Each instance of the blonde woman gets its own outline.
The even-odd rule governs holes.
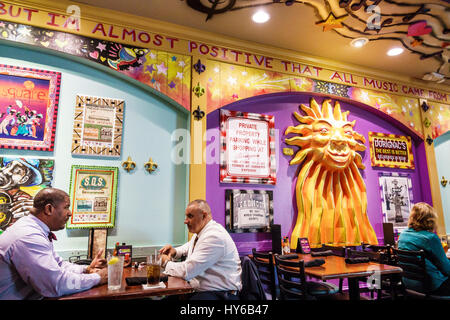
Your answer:
[[[435,233],[437,226],[436,222],[437,216],[433,207],[426,203],[422,202],[415,204],[411,210],[407,230],[401,233],[398,245],[398,249],[405,250],[416,251],[423,250],[427,253],[426,265],[426,269],[431,281],[431,293],[435,295],[450,295],[450,263],[444,251],[439,238]],[[418,291],[422,291],[422,283],[409,279],[405,279],[405,287]]]

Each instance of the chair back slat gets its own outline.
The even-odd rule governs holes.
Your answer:
[[[273,256],[271,252],[258,252],[254,247],[252,250],[252,260],[256,266],[260,277],[261,283],[267,285],[273,300],[275,300],[277,296],[276,292],[275,275],[275,268],[273,260]]]
[[[278,255],[275,255],[275,263],[280,291],[280,295],[282,300],[293,299],[299,299],[303,300],[307,298],[307,291],[305,271],[304,266],[304,260],[296,261],[286,260],[280,259]]]
[[[380,260],[381,260],[380,255],[380,254],[376,252],[364,251],[359,251],[351,249],[347,250],[347,257],[351,258],[356,257],[365,257],[369,258],[369,260],[374,262],[381,263]]]
[[[414,280],[422,282],[423,287],[427,293],[430,290],[431,280],[426,271],[426,254],[423,250],[417,251],[413,251],[391,248],[395,256],[398,266],[402,268],[402,277],[407,279]]]
[[[346,255],[346,247],[338,247],[326,245],[322,245],[322,247],[323,251],[327,251],[329,250],[333,252],[333,255],[341,257],[345,257]]]

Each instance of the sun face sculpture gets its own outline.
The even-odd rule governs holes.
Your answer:
[[[315,100],[311,98],[310,107],[301,104],[300,108],[305,112],[306,117],[294,112],[294,116],[302,124],[287,127],[285,134],[294,133],[299,135],[285,139],[286,144],[301,147],[290,162],[290,166],[303,163],[298,175],[296,185],[296,200],[298,212],[296,224],[291,236],[291,248],[296,248],[298,238],[307,237],[311,247],[319,247],[323,244],[338,246],[347,246],[358,245],[362,242],[372,244],[378,243],[375,233],[367,217],[367,205],[366,186],[358,169],[364,169],[361,156],[356,152],[366,150],[364,137],[353,130],[355,123],[347,120],[348,111],[342,113],[338,102],[332,107],[329,100],[325,100],[320,108]]]

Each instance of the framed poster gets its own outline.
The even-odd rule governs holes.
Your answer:
[[[71,171],[70,193],[71,201],[72,215],[67,224],[67,228],[71,229],[78,228],[110,228],[114,227],[115,221],[116,199],[118,176],[118,167],[113,167],[91,166],[73,165]]]
[[[229,232],[241,233],[246,232],[270,232],[270,227],[273,222],[273,192],[265,190],[248,190],[226,189],[226,227]]]
[[[0,230],[5,230],[15,222],[22,217],[30,214],[30,210],[33,206],[33,200],[35,195],[42,189],[47,187],[51,187],[54,171],[54,159],[48,159],[26,158],[16,157],[0,157]]]
[[[410,211],[413,205],[413,196],[411,179],[409,174],[384,172],[380,172],[379,175],[379,181],[383,215],[383,221],[389,223],[393,223],[394,230],[400,232],[407,228]]]
[[[124,104],[124,100],[120,100],[112,99],[77,95],[76,101],[72,142],[72,154],[96,156],[119,157],[121,153],[122,139],[122,131]]]
[[[368,132],[371,160],[371,166],[396,168],[405,169],[414,169],[415,167],[412,149],[411,138],[408,136],[402,136],[391,134],[378,133],[374,132]]]
[[[17,67],[0,64],[0,148],[13,149],[22,149],[44,151],[53,151],[54,145],[57,115],[60,91],[61,75],[59,72]]]
[[[227,183],[267,184],[276,185],[276,164],[275,141],[274,116],[225,110],[220,110],[221,142],[220,165],[220,182]]]

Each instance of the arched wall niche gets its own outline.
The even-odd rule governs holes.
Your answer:
[[[381,198],[379,183],[379,172],[397,172],[408,173],[411,177],[414,202],[424,201],[432,204],[425,152],[424,141],[405,126],[396,120],[369,106],[348,99],[321,94],[296,92],[294,93],[278,93],[259,96],[246,99],[224,106],[221,109],[273,115],[275,117],[277,176],[277,182],[275,186],[225,183],[219,183],[219,176],[220,146],[219,142],[220,132],[220,108],[207,115],[206,180],[206,199],[210,203],[215,220],[225,225],[225,189],[236,189],[272,190],[274,199],[274,223],[282,225],[282,236],[290,236],[296,220],[297,214],[295,195],[295,184],[300,165],[288,165],[293,156],[287,156],[282,153],[282,149],[286,147],[293,148],[295,153],[297,148],[284,143],[286,127],[298,125],[298,121],[294,118],[293,112],[304,113],[298,109],[300,104],[309,105],[312,97],[321,105],[324,100],[330,99],[334,107],[334,101],[339,101],[342,111],[349,111],[348,121],[356,120],[354,130],[363,135],[365,139],[366,150],[360,153],[366,169],[360,171],[366,184],[368,207],[368,217],[375,231],[379,242],[383,241]],[[414,170],[371,167],[368,139],[368,131],[411,136],[415,166]],[[234,233],[232,236],[242,254],[250,252],[252,248],[267,250],[271,249],[271,235],[266,233]]]

